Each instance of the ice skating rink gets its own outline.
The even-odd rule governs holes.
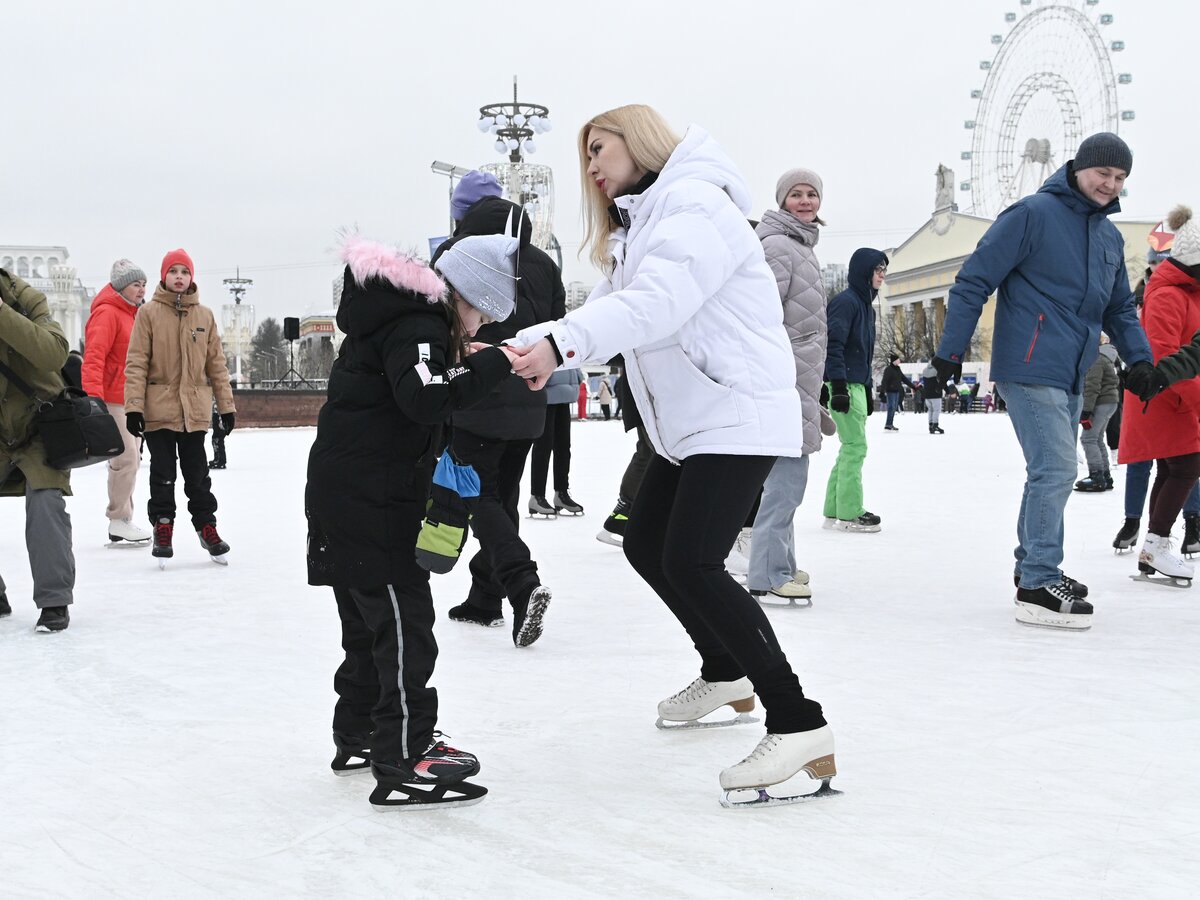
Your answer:
[[[902,414],[892,435],[878,413],[868,421],[867,505],[884,520],[876,536],[823,532],[820,501],[838,443],[814,457],[808,499],[796,518],[800,563],[812,576],[814,608],[769,614],[808,693],[823,704],[837,738],[840,799],[737,813],[719,807],[718,771],[754,749],[761,725],[671,735],[654,729],[655,703],[697,676],[698,663],[684,633],[613,548],[594,541],[633,445],[618,422],[575,423],[571,494],[587,508],[584,518],[521,522],[553,597],[542,641],[524,652],[513,648],[509,632],[446,621],[445,611],[466,596],[467,565],[433,581],[438,612],[440,725],[456,745],[479,754],[489,795],[478,807],[440,812],[375,813],[367,802],[371,777],[336,778],[329,770],[332,675],[341,653],[332,594],[305,584],[303,490],[311,430],[238,430],[228,439],[229,469],[213,473],[221,534],[233,546],[228,569],[209,563],[181,515],[174,561],[161,573],[147,550],[105,550],[104,468],[77,471],[71,500],[79,583],[69,631],[57,636],[35,634],[21,500],[0,501],[0,563],[15,614],[0,621],[0,895],[4,897],[452,897],[1177,898],[1193,896],[1200,879],[1200,777],[1200,591],[1132,583],[1135,557],[1114,555],[1110,543],[1122,519],[1123,471],[1113,493],[1073,495],[1068,506],[1066,570],[1089,585],[1097,611],[1089,633],[1044,632],[1014,623],[1011,550],[1023,465],[1006,416],[943,416],[944,436],[930,437],[923,417]],[[142,465],[136,501],[144,511],[148,465]]]

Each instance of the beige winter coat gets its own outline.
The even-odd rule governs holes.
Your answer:
[[[232,390],[221,342],[212,311],[199,303],[198,288],[193,284],[185,294],[172,294],[160,282],[151,300],[139,309],[133,326],[126,363],[125,412],[142,412],[146,420],[146,430],[207,431],[211,423],[214,393],[220,413],[235,413]]]

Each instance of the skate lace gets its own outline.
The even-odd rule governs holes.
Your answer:
[[[694,701],[699,699],[711,691],[711,685],[701,677],[696,679],[685,688],[670,698],[671,701]]]
[[[221,540],[214,525],[207,524],[202,527],[201,532],[202,540],[207,544],[219,543]]]
[[[778,735],[767,733],[760,741],[756,747],[739,765],[757,761],[761,759],[773,751],[778,744],[780,739]]]
[[[161,546],[168,545],[171,543],[173,528],[173,523],[167,522],[156,524],[154,529],[155,543]]]

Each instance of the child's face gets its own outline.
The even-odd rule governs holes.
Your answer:
[[[189,288],[192,282],[192,276],[188,268],[182,264],[174,264],[168,270],[165,281],[166,288],[174,293],[183,293]]]

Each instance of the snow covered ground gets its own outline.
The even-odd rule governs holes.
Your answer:
[[[15,615],[0,622],[0,895],[6,897],[612,897],[1189,897],[1200,880],[1199,592],[1132,583],[1135,561],[1109,547],[1123,515],[1121,491],[1071,497],[1066,570],[1091,586],[1097,625],[1085,634],[1034,630],[1013,622],[1010,550],[1023,466],[1006,416],[945,416],[943,437],[928,436],[923,418],[908,414],[886,435],[881,414],[870,419],[865,496],[885,526],[878,536],[821,531],[820,500],[837,441],[814,459],[809,499],[797,518],[801,565],[812,574],[815,606],[770,614],[806,690],[823,704],[837,737],[840,798],[784,808],[732,813],[719,807],[717,773],[755,747],[761,725],[672,735],[654,729],[655,703],[695,678],[698,666],[685,635],[615,550],[594,540],[633,444],[617,423],[576,423],[572,494],[588,508],[585,518],[522,523],[553,597],[544,638],[527,652],[513,649],[508,630],[447,622],[444,611],[466,596],[466,564],[433,583],[439,613],[441,728],[481,758],[489,797],[475,807],[436,813],[375,813],[367,803],[370,777],[338,778],[329,773],[332,676],[340,655],[333,596],[305,584],[302,491],[311,430],[238,430],[228,441],[230,469],[214,474],[221,532],[234,548],[227,570],[213,565],[185,532],[168,571],[160,573],[147,550],[105,550],[103,468],[77,472],[71,501],[79,580],[70,630],[59,636],[35,635],[20,501],[0,502],[0,561]],[[144,509],[146,466],[136,502]]]

